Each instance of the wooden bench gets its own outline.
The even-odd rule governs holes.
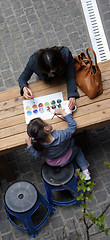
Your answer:
[[[20,92],[19,87],[14,87],[0,93],[0,156],[2,163],[2,167],[4,161],[2,156],[6,153],[11,152],[26,147],[25,141],[26,131],[26,126],[23,105],[23,97],[20,96]],[[78,88],[78,91],[81,97],[76,100],[77,110],[73,115],[77,123],[77,128],[76,133],[85,130],[99,127],[110,123],[110,60],[98,64],[99,65],[102,73],[103,89],[103,94],[92,100],[90,99]],[[64,99],[67,99],[67,95],[66,84],[64,80],[59,79],[59,81],[48,84],[42,81],[31,83],[30,86],[31,89],[34,94],[34,97],[38,97],[57,92],[62,91]],[[67,125],[66,122],[62,121],[58,118],[54,118],[53,120],[48,120],[48,122],[52,124],[54,129],[65,129]],[[6,170],[6,165],[5,168]]]

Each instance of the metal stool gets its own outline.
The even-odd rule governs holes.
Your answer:
[[[36,230],[40,228],[47,220],[51,212],[54,213],[55,209],[52,207],[48,201],[38,190],[32,183],[25,181],[18,181],[20,182],[16,182],[9,187],[6,192],[4,198],[5,205],[5,209],[7,213],[7,217],[10,221],[12,223],[19,229],[23,231],[28,232],[30,236],[35,237],[37,236],[37,232]],[[32,219],[32,215],[37,211],[41,203],[42,204],[44,205],[47,211],[45,216],[41,222],[36,226],[35,227]],[[13,220],[13,216],[21,221],[24,227],[22,227],[16,224]]]
[[[41,171],[42,178],[44,185],[45,191],[49,202],[53,205],[55,204],[60,205],[67,205],[71,204],[76,203],[80,206],[81,202],[76,200],[75,192],[76,193],[78,193],[77,188],[77,175],[75,175],[75,169],[73,164],[72,162],[67,165],[63,167],[56,167],[50,166],[46,163],[43,164]],[[73,197],[73,199],[72,200],[61,202],[63,201],[57,201],[53,199],[52,190],[59,191],[65,190],[69,190]],[[74,191],[71,191],[72,190]]]

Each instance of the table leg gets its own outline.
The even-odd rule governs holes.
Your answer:
[[[1,155],[0,158],[0,173],[5,179],[5,180],[9,181],[7,182],[14,181],[16,179],[15,175],[11,169],[8,163],[8,161],[6,157],[7,156]]]

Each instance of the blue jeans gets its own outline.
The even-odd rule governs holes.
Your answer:
[[[81,169],[83,171],[87,169],[89,164],[88,165],[88,161],[86,160],[84,155],[80,147],[76,146],[73,146],[72,149],[72,151],[73,149],[72,154],[70,158],[65,164],[60,166],[61,167],[66,166],[69,162],[73,161],[74,162],[75,160],[76,163]]]

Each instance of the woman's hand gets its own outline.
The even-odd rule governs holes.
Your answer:
[[[32,142],[31,144],[31,137],[30,137],[27,135],[25,139],[26,144],[29,146],[31,146]]]
[[[76,102],[75,98],[71,97],[70,99],[69,97],[69,102],[68,106],[70,110],[74,110],[73,109],[75,106]]]
[[[24,87],[23,90],[23,96],[27,99],[32,99],[33,97],[32,91],[27,87]]]

